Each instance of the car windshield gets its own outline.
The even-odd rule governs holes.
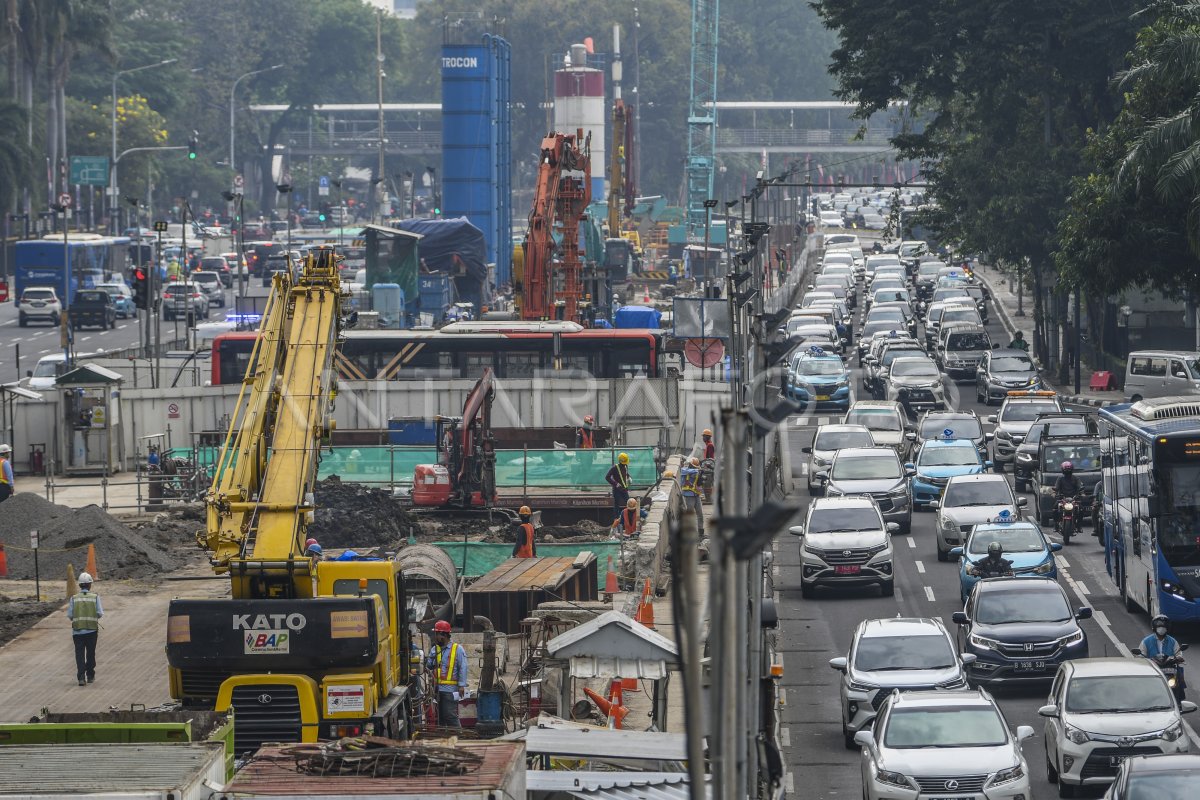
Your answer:
[[[973,481],[953,482],[947,487],[943,501],[943,507],[1011,505],[1013,501],[1013,497],[1006,480],[987,480],[985,481]]]
[[[877,333],[885,333],[896,330],[898,323],[894,320],[875,320],[864,324],[861,330],[860,337],[864,341],[870,338]]]
[[[1044,471],[1061,472],[1061,464],[1065,461],[1071,461],[1075,471],[1096,471],[1100,469],[1100,445],[1096,444],[1057,445],[1045,447],[1043,453],[1043,467]]]
[[[1016,525],[1009,527],[990,527],[984,530],[978,530],[971,538],[967,549],[970,556],[987,556],[989,543],[998,542],[1006,553],[1033,552],[1046,551],[1045,542],[1041,533],[1035,528],[1023,525]]]
[[[888,290],[895,291],[903,289],[903,281],[897,278],[886,276],[879,276],[872,284],[872,289],[877,291]]]
[[[900,289],[881,289],[875,293],[873,302],[877,304],[893,302],[908,302],[907,291]]]
[[[1200,778],[1200,769],[1179,769],[1177,770],[1134,774],[1127,783],[1128,793],[1124,796],[1129,800],[1162,800],[1169,798],[1190,796]]]
[[[964,447],[933,447],[927,446],[922,449],[917,462],[919,466],[931,467],[944,466],[977,466],[979,462],[978,453],[973,445]]]
[[[1032,422],[1041,414],[1056,412],[1060,410],[1053,402],[1011,402],[1006,404],[998,418],[1004,422]]]
[[[956,657],[945,637],[938,635],[921,635],[917,636],[864,637],[859,639],[855,650],[854,668],[861,671],[918,670],[945,669],[955,666]]]
[[[883,321],[884,320],[894,322],[905,322],[906,318],[899,308],[891,307],[893,308],[874,308],[868,313],[867,322]]]
[[[86,291],[84,292],[79,292],[77,296],[79,301],[86,303],[105,303],[110,299],[108,293],[103,291]]]
[[[1026,356],[1003,356],[992,359],[991,364],[991,368],[992,372],[1028,372],[1034,369],[1032,361]]]
[[[1035,444],[1040,441],[1048,425],[1052,436],[1056,436],[1087,433],[1087,426],[1083,420],[1079,420],[1077,425],[1074,421],[1065,421],[1057,420],[1052,423],[1043,424],[1037,421],[1031,428],[1029,434],[1026,439],[1026,443]]]
[[[801,359],[798,364],[797,369],[797,373],[803,375],[818,375],[822,376],[835,375],[840,375],[845,371],[840,359]]]
[[[952,308],[945,311],[940,318],[942,324],[958,321],[973,321],[978,320],[978,313],[974,309],[964,308]]]
[[[39,378],[54,377],[58,374],[58,368],[61,363],[60,361],[39,361],[33,371],[33,377]]]
[[[944,435],[944,430],[950,430],[954,438],[977,439],[982,437],[983,433],[978,419],[974,417],[950,418],[931,416],[922,421],[920,427],[920,436],[924,439],[936,438]]]
[[[924,359],[897,359],[892,365],[891,374],[895,376],[918,377],[935,377],[941,374],[934,363]]]
[[[824,431],[818,430],[812,447],[813,451],[833,451],[844,448],[857,447],[871,447],[875,445],[873,438],[868,431]]]
[[[836,480],[866,480],[899,478],[901,474],[900,465],[895,456],[881,455],[863,455],[859,456],[845,457],[835,459],[831,472],[831,477]]]
[[[793,317],[787,321],[786,328],[787,332],[790,333],[802,327],[815,324],[824,324],[824,320],[817,317]]]
[[[915,345],[907,348],[889,348],[883,355],[881,359],[882,365],[889,366],[898,358],[906,356],[911,357],[917,354],[924,355],[924,351],[920,349],[919,345]]]
[[[1060,591],[1030,591],[1026,589],[1018,589],[1010,583],[1012,590],[981,592],[976,604],[975,621],[987,625],[1010,623],[1036,623],[1065,622],[1072,619],[1073,615]],[[1017,579],[1016,584],[1026,585],[1027,581]]]
[[[903,424],[897,412],[891,409],[883,408],[860,408],[851,410],[845,419],[846,424],[854,424],[861,425],[872,431],[890,431],[897,432],[903,430]]]
[[[45,300],[50,299],[54,296],[52,291],[48,290],[27,290],[22,294],[23,299],[28,299]]]
[[[873,507],[844,508],[817,509],[810,515],[806,531],[811,534],[826,533],[880,531],[883,527],[879,514]]]
[[[920,267],[918,273],[921,278],[932,279],[936,279],[942,267],[942,265],[938,262],[927,262]]]
[[[1002,720],[994,708],[970,705],[970,707],[910,708],[896,709],[889,715],[884,738],[885,746],[898,749],[939,747],[951,748],[1001,746],[1009,740]]]
[[[1162,677],[1153,675],[1137,676],[1113,676],[1076,677],[1068,683],[1065,706],[1068,712],[1083,713],[1132,713],[1148,711],[1165,711],[1174,709],[1174,702]]]
[[[986,333],[980,332],[968,332],[966,333],[953,333],[948,336],[946,349],[951,351],[974,350],[986,350],[990,348],[990,340]]]

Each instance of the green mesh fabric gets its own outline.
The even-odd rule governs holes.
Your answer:
[[[449,555],[461,575],[469,579],[484,575],[509,558],[512,552],[512,544],[475,542],[438,542],[434,544]],[[607,558],[612,557],[614,572],[619,569],[621,542],[614,540],[571,544],[559,544],[537,543],[537,553],[539,557],[574,557],[585,551],[595,554],[597,561],[597,575],[598,589],[603,591],[607,572]]]

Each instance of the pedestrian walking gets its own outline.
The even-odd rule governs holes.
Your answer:
[[[621,514],[630,498],[629,489],[631,484],[628,466],[630,457],[623,452],[617,456],[617,461],[606,474],[606,480],[612,488],[612,493],[614,516],[610,526],[619,524]]]
[[[79,592],[71,597],[67,609],[67,617],[71,622],[78,683],[81,686],[95,682],[96,660],[96,650],[100,620],[104,614],[100,597],[92,591],[93,578],[88,572],[81,572],[78,578]]]
[[[702,504],[700,482],[700,458],[693,456],[680,470],[680,482],[685,512],[689,510],[695,513],[698,532],[700,537],[704,537],[704,514]]]
[[[15,482],[11,462],[11,447],[7,444],[0,444],[0,503],[12,496],[15,490]]]
[[[438,726],[446,728],[460,728],[459,713],[459,701],[466,695],[468,674],[467,655],[461,645],[451,642],[451,628],[449,623],[440,619],[434,626],[435,645],[426,660],[426,667],[435,674],[437,689]]]

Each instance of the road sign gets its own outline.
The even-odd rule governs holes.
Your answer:
[[[235,176],[233,183],[235,189],[240,190],[244,188],[244,179],[243,175],[239,174]]]
[[[180,410],[178,404],[174,403],[170,403],[167,408],[168,412],[168,419],[176,419],[180,418]]]
[[[69,167],[69,184],[75,184],[101,186],[108,186],[110,170],[108,156],[71,156]]]
[[[153,227],[154,231],[160,233],[168,231],[168,223],[162,220],[158,220],[153,223]]]
[[[724,345],[722,340],[713,338],[690,338],[685,341],[684,348],[684,355],[689,364],[698,367],[705,368],[714,366],[720,362],[724,356]]]
[[[73,201],[72,195],[68,193],[63,193],[58,196],[58,204],[65,209],[71,208]]]
[[[39,537],[40,535],[38,530],[30,530],[30,547],[33,549],[39,549]]]
[[[318,192],[319,196],[328,196],[330,192],[330,184],[328,176],[320,176],[318,184]]]

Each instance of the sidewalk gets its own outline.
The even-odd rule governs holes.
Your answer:
[[[993,308],[1000,322],[1011,338],[1019,329],[1027,341],[1033,342],[1034,324],[1031,308],[1026,311],[1025,316],[1017,316],[1018,299],[1013,289],[1014,281],[995,267],[976,261],[973,265],[974,274],[991,294]],[[1103,391],[1088,389],[1093,374],[1092,370],[1085,368],[1081,372],[1081,388],[1084,392],[1077,395],[1073,393],[1073,386],[1058,388],[1045,374],[1043,378],[1045,383],[1058,392],[1064,403],[1099,407],[1126,402],[1124,392],[1119,390]]]

